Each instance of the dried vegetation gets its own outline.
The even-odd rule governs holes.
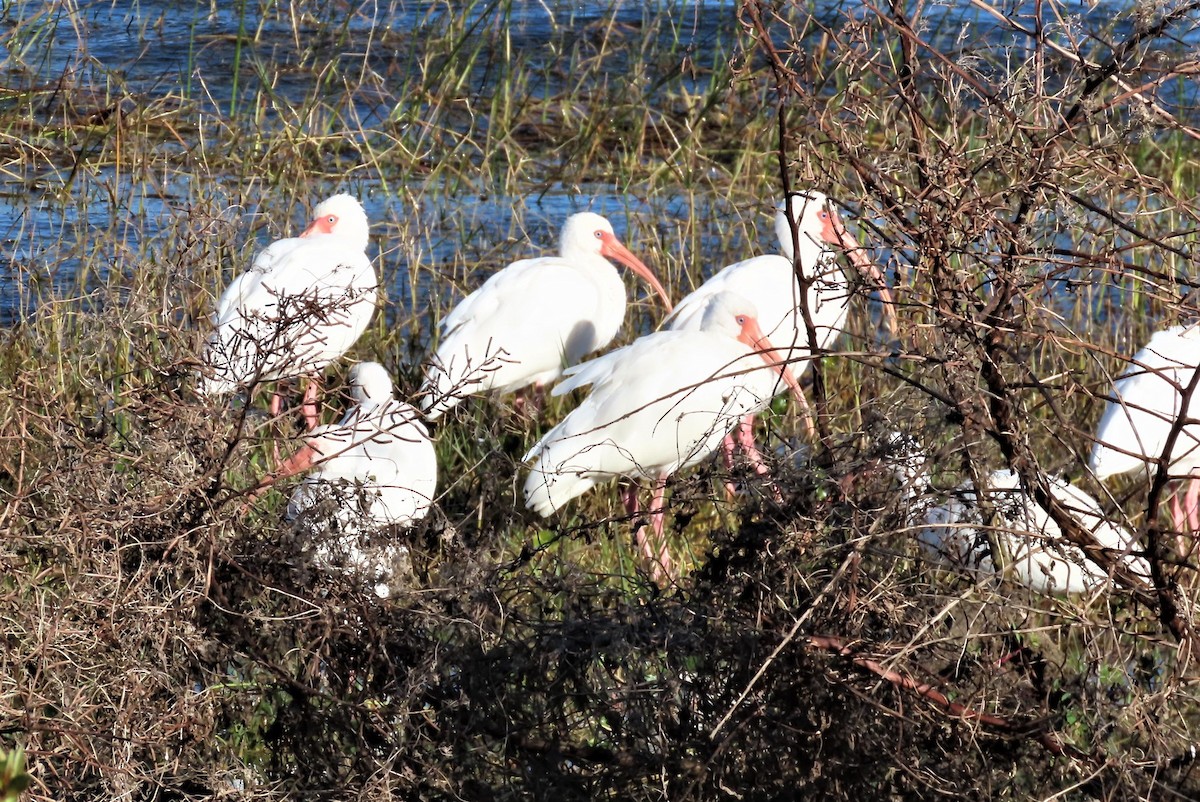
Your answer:
[[[1045,497],[1041,472],[1064,471],[1096,492],[1082,459],[1111,378],[1152,330],[1193,316],[1200,122],[1194,82],[1200,3],[1168,2],[1086,13],[1053,1],[1027,6],[892,4],[691,6],[583,11],[514,2],[459,7],[310,2],[200,13],[191,24],[184,82],[122,83],[121,63],[82,59],[49,75],[47,51],[71,31],[85,49],[89,10],[68,1],[5,5],[0,120],[4,180],[34,199],[11,209],[0,368],[0,621],[0,747],[25,749],[31,799],[768,799],[1196,799],[1196,557],[1177,558],[1154,494],[1133,481],[1102,499],[1157,564],[1154,586],[1129,580],[1086,598],[1044,598],[1006,582],[976,584],[930,565],[918,551],[887,443],[899,428],[933,451],[938,488],[1009,465]],[[767,423],[783,505],[746,474],[742,499],[724,502],[716,464],[673,481],[670,532],[691,567],[672,588],[655,588],[638,568],[614,491],[599,491],[550,523],[524,513],[516,493],[519,459],[538,424],[480,403],[438,427],[443,490],[431,520],[405,533],[413,561],[406,588],[382,601],[355,577],[314,570],[273,494],[247,512],[243,493],[263,471],[270,442],[296,433],[248,408],[205,406],[192,391],[194,359],[214,289],[245,266],[256,240],[288,231],[288,215],[338,187],[373,199],[380,267],[392,300],[354,355],[384,361],[411,392],[431,326],[459,293],[547,236],[576,192],[602,194],[626,241],[681,293],[712,268],[768,247],[762,214],[788,186],[815,185],[850,204],[862,239],[896,279],[904,328],[898,342],[882,343],[861,299],[851,332],[812,369],[821,437],[793,459],[795,415],[780,409]],[[166,11],[129,24],[144,46],[168,40]],[[649,327],[650,305],[631,316],[632,331]]]

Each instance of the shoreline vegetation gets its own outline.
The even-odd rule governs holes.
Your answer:
[[[15,0],[0,7],[0,215],[7,259],[0,276],[0,753],[0,799],[657,799],[1194,798],[1200,795],[1196,553],[1170,528],[1165,475],[1100,484],[1086,469],[1094,429],[1115,379],[1154,331],[1195,320],[1200,173],[1200,3],[775,3],[336,2],[169,4]],[[327,370],[324,422],[337,421],[350,362],[379,361],[410,402],[439,320],[467,293],[513,260],[553,251],[559,225],[572,211],[600,212],[678,300],[723,265],[776,249],[771,213],[786,190],[823,190],[896,289],[899,336],[885,333],[879,300],[857,287],[847,332],[806,373],[818,433],[805,439],[796,405],[780,400],[757,423],[775,482],[713,460],[671,478],[665,533],[684,570],[662,589],[644,573],[615,484],[595,490],[544,522],[522,505],[523,453],[580,400],[549,397],[536,419],[487,398],[467,401],[433,427],[441,480],[430,517],[393,536],[407,544],[411,575],[383,601],[355,576],[314,567],[310,544],[281,520],[291,484],[246,505],[247,493],[303,436],[295,414],[269,421],[263,404],[199,399],[194,378],[216,297],[269,240],[296,234],[319,199],[345,191],[364,201],[385,303],[347,359]],[[1036,594],[1014,582],[956,575],[919,550],[915,510],[1006,467],[1077,544],[1090,538],[1049,501],[1046,477],[1062,475],[1100,500],[1103,516],[1130,531],[1151,571],[1075,597]],[[929,452],[927,487],[902,487],[895,475],[897,430]],[[662,306],[630,281],[630,306],[618,345],[658,328]]]

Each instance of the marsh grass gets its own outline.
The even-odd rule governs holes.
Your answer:
[[[1060,127],[1089,74],[1042,45],[1025,52],[958,38],[954,20],[918,21],[925,49],[909,53],[900,21],[860,9],[781,6],[756,30],[754,6],[546,6],[502,0],[447,4],[238,3],[175,20],[175,11],[16,1],[4,6],[0,143],[7,252],[0,373],[4,673],[2,746],[25,746],[33,798],[197,798],[214,794],[292,797],[715,798],[726,792],[886,798],[947,793],[1130,796],[1196,791],[1186,755],[1198,725],[1189,665],[1151,607],[1118,592],[1080,600],[1039,598],[1009,585],[973,585],[923,561],[888,467],[887,432],[903,427],[933,450],[937,488],[1004,464],[1004,428],[983,414],[991,395],[976,373],[984,358],[999,358],[1021,429],[1015,434],[1041,467],[1087,481],[1082,460],[1109,381],[1154,329],[1190,317],[1200,166],[1193,137],[1130,108],[1109,83],[1093,91],[1087,124]],[[267,424],[255,404],[198,402],[191,379],[214,298],[268,240],[294,233],[316,200],[342,189],[365,199],[387,304],[350,356],[388,365],[403,396],[412,395],[440,318],[500,265],[553,249],[561,219],[592,201],[678,297],[722,265],[776,248],[769,217],[781,187],[779,147],[792,185],[816,185],[846,202],[852,227],[896,281],[903,329],[893,342],[880,330],[878,305],[861,294],[838,352],[820,359],[822,439],[795,460],[797,419],[787,403],[760,425],[784,504],[742,467],[730,478],[715,463],[673,481],[668,533],[687,570],[674,587],[657,589],[643,573],[616,492],[602,487],[545,522],[520,505],[521,454],[574,403],[552,398],[536,422],[480,398],[435,427],[441,479],[435,515],[403,536],[413,552],[413,584],[382,604],[353,578],[314,570],[280,517],[287,487],[241,513],[242,494],[265,472],[272,441],[298,437],[292,417]],[[967,708],[997,714],[1008,728],[953,715],[864,665],[867,657],[954,694]],[[1145,489],[1130,481],[1105,505],[1134,529],[1146,521]],[[1137,86],[1154,64],[1177,56],[1157,37],[1136,50],[1125,77]],[[654,329],[662,311],[638,288],[623,337]],[[1178,79],[1161,92],[1184,126],[1195,99]],[[1137,21],[1117,13],[1089,42],[1131,38]],[[129,47],[112,47],[94,19],[123,15]],[[1192,598],[1190,563],[1174,570],[1183,599]],[[984,354],[979,343],[1001,328],[1006,348]],[[1170,31],[1195,41],[1195,19],[1185,16]],[[338,417],[336,367],[325,420]],[[723,479],[739,480],[744,494],[725,501]],[[139,69],[158,47],[175,56]],[[990,307],[1006,286],[1012,303]],[[960,409],[936,401],[958,392]]]

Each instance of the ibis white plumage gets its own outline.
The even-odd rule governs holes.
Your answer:
[[[699,330],[663,331],[644,336],[630,345],[566,371],[568,378],[553,389],[555,396],[591,384],[590,395],[524,456],[535,461],[524,487],[527,506],[546,517],[597,484],[617,477],[650,478],[656,483],[649,517],[658,542],[652,545],[641,527],[634,534],[656,580],[672,572],[672,561],[662,537],[665,478],[706,458],[744,415],[761,410],[774,395],[780,381],[799,392],[796,380],[759,326],[752,303],[730,292],[711,297]],[[624,497],[630,515],[638,511],[636,487]]]
[[[851,265],[872,282],[884,302],[884,314],[894,335],[896,328],[894,303],[885,276],[851,235],[824,194],[812,190],[789,195],[786,206],[781,201],[775,215],[775,227],[781,254],[755,257],[725,267],[680,301],[665,325],[672,330],[694,330],[699,328],[707,301],[721,292],[733,292],[749,300],[757,308],[764,333],[781,349],[799,377],[810,365],[809,354],[827,349],[844,330],[853,294],[853,278],[839,266],[835,249],[845,249]],[[737,439],[752,462],[763,472],[762,463],[752,438],[752,416],[737,428]],[[797,264],[808,283],[807,292],[802,295],[796,271]],[[808,429],[812,428],[806,401],[799,397]],[[726,444],[726,455],[732,455],[732,440]],[[812,323],[814,339],[810,340],[808,321]]]
[[[287,516],[312,538],[318,563],[381,577],[388,575],[388,564],[407,550],[401,545],[386,541],[386,529],[412,524],[428,515],[436,488],[437,467],[433,444],[416,408],[394,399],[392,381],[383,367],[376,363],[363,363],[352,368],[350,375],[351,393],[355,403],[338,424],[322,426],[311,432],[302,448],[260,483],[255,493],[283,478],[313,469],[291,495]],[[366,545],[383,537],[382,547],[369,551]]]
[[[731,291],[747,299],[756,306],[764,333],[779,347],[808,353],[809,342],[803,310],[805,299],[815,332],[817,349],[825,349],[843,332],[853,294],[852,279],[837,263],[835,248],[844,248],[853,266],[872,281],[885,303],[884,312],[895,332],[894,303],[885,277],[849,232],[824,194],[814,191],[790,194],[786,208],[781,202],[774,217],[780,252],[752,258],[724,267],[678,303],[665,327],[675,330],[698,330],[709,299],[720,292]],[[811,282],[806,295],[801,297],[795,266],[798,260],[803,275]],[[805,360],[797,372],[808,368]]]
[[[1160,459],[1166,457],[1168,474],[1173,478],[1192,477],[1183,503],[1179,502],[1178,492],[1171,498],[1175,529],[1181,533],[1200,530],[1200,513],[1197,502],[1200,497],[1200,481],[1196,477],[1200,461],[1200,388],[1193,388],[1200,359],[1200,324],[1173,327],[1154,334],[1147,345],[1135,354],[1114,385],[1112,398],[1108,401],[1097,428],[1088,465],[1101,482],[1118,475],[1138,473],[1148,477],[1157,473]],[[1168,437],[1176,427],[1178,431],[1168,454]]]
[[[1064,536],[1061,528],[1024,487],[1017,473],[1007,468],[989,473],[982,494],[968,479],[943,499],[922,495],[916,488],[928,482],[928,476],[919,466],[925,458],[912,448],[897,463],[897,474],[905,483],[906,501],[914,505],[913,518],[922,522],[917,536],[922,549],[944,565],[977,578],[997,573],[991,547],[992,539],[1003,548],[1010,563],[1006,577],[1041,594],[1078,594],[1092,592],[1112,584],[1109,575]],[[1136,552],[1138,543],[1129,531],[1109,520],[1094,497],[1060,478],[1046,477],[1049,491],[1095,539],[1129,570],[1149,581],[1150,567]],[[995,514],[991,527],[985,527],[979,501],[981,494]]]
[[[619,261],[650,284],[670,311],[671,301],[655,274],[617,239],[608,220],[592,212],[569,216],[562,231],[559,256],[520,260],[499,271],[457,305],[442,322],[442,340],[426,368],[422,405],[432,420],[457,405],[465,396],[493,390],[508,394],[531,385],[542,386],[558,379],[566,366],[578,363],[584,356],[607,345],[616,335],[626,315],[626,290],[619,274],[608,259]]]
[[[256,257],[250,270],[237,277],[221,295],[214,318],[215,329],[207,342],[203,358],[204,368],[199,390],[203,394],[224,394],[262,382],[316,374],[349,350],[368,326],[378,301],[378,280],[367,254],[369,223],[361,204],[351,196],[340,193],[318,204],[311,223],[300,236],[276,241]],[[309,383],[304,409],[310,428],[316,425],[315,384]],[[277,398],[271,408],[278,413]]]

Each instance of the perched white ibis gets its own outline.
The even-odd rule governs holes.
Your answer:
[[[595,213],[578,213],[568,218],[561,233],[560,256],[520,260],[499,271],[457,305],[442,322],[442,339],[426,370],[422,405],[431,420],[457,405],[467,395],[494,390],[507,394],[532,385],[539,388],[562,377],[564,367],[578,363],[584,356],[607,345],[616,335],[625,317],[626,289],[618,273],[608,259],[618,260],[648,282],[670,311],[670,300],[655,274],[617,239],[609,222]]]
[[[393,398],[393,385],[384,367],[372,362],[356,365],[350,372],[351,393],[355,404],[338,424],[321,426],[311,432],[304,446],[257,486],[252,496],[283,478],[314,469],[295,490],[288,505],[288,517],[312,538],[318,563],[386,578],[390,563],[407,553],[404,546],[388,541],[385,529],[409,525],[428,515],[438,479],[434,448],[417,409]],[[368,541],[384,540],[381,549],[367,550]],[[386,596],[386,585],[381,579],[375,592]]]
[[[726,266],[678,303],[666,326],[674,330],[698,329],[708,300],[720,292],[731,291],[749,300],[758,310],[763,331],[783,350],[799,377],[809,366],[809,354],[828,348],[844,329],[857,277],[843,271],[838,263],[836,249],[844,249],[852,266],[876,288],[884,302],[883,309],[893,335],[897,332],[894,303],[884,275],[848,231],[825,195],[812,190],[789,195],[786,208],[781,202],[774,218],[781,255],[764,255]],[[751,415],[737,428],[737,440],[760,473],[766,471],[753,441]],[[802,296],[796,272],[796,263],[809,284],[806,294]],[[810,434],[812,427],[807,404],[801,395],[799,399]],[[732,462],[733,439],[725,442],[727,464]],[[811,344],[805,316],[805,302],[815,338]]]
[[[933,499],[918,492],[917,487],[928,482],[928,475],[923,470],[924,456],[911,449],[898,461],[897,474],[905,483],[906,500],[914,505],[923,525],[917,536],[923,550],[944,565],[978,579],[997,573],[988,534],[1006,551],[1010,563],[1006,577],[1041,594],[1078,594],[1092,592],[1112,584],[1109,575],[1064,537],[1060,527],[1023,487],[1017,472],[1007,469],[990,472],[982,494],[995,514],[990,529],[985,527],[977,489],[969,480],[959,485],[947,499]],[[1098,502],[1092,496],[1062,479],[1046,477],[1050,493],[1066,508],[1078,523],[1129,570],[1149,581],[1150,568],[1144,559],[1133,554],[1138,548],[1132,533],[1108,520]]]
[[[316,378],[324,367],[348,351],[366,329],[378,302],[378,281],[367,253],[369,221],[359,201],[342,193],[319,203],[309,226],[299,237],[277,240],[257,256],[250,270],[237,277],[222,294],[214,318],[216,328],[206,345],[200,391],[204,394],[223,394],[264,382],[308,375],[313,378],[305,392],[304,413],[310,429],[317,425]],[[272,413],[279,413],[279,396],[272,401]]]
[[[539,441],[524,458],[536,459],[524,487],[527,506],[546,517],[599,483],[618,477],[654,479],[655,489],[649,512],[656,543],[652,544],[641,526],[634,535],[656,581],[673,572],[673,563],[663,537],[663,497],[667,477],[708,457],[744,415],[761,410],[771,399],[780,380],[799,393],[798,383],[758,324],[753,304],[730,292],[711,298],[699,331],[662,331],[640,338],[631,345],[565,371],[569,377],[552,390],[556,396],[589,384],[593,387],[585,401]],[[635,516],[639,511],[636,483],[624,496],[628,513]]]
[[[1147,345],[1135,354],[1116,382],[1097,428],[1089,465],[1096,477],[1103,481],[1115,476],[1135,472],[1151,477],[1158,471],[1161,458],[1165,458],[1170,476],[1174,478],[1192,477],[1182,505],[1177,490],[1172,499],[1173,524],[1180,535],[1200,530],[1200,513],[1197,502],[1200,496],[1200,386],[1189,391],[1197,383],[1196,372],[1200,362],[1200,324],[1173,327],[1154,334]],[[1168,454],[1167,440],[1173,429],[1179,430]]]

